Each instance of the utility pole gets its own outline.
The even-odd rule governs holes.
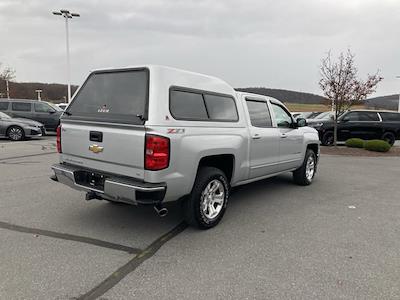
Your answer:
[[[66,51],[67,71],[67,78],[68,92],[67,103],[69,103],[71,99],[71,93],[70,72],[70,63],[69,42],[69,35],[68,20],[73,18],[74,17],[80,17],[80,14],[76,13],[71,13],[69,10],[63,9],[62,10],[53,12],[54,15],[56,15],[64,17],[65,21],[66,37]]]
[[[38,101],[41,101],[41,96],[42,90],[40,89],[38,89],[34,91],[38,94],[37,95]]]
[[[10,94],[9,85],[9,81],[10,80],[6,79],[6,87],[7,99],[10,99]]]
[[[400,112],[400,94],[399,92],[398,106],[398,112]],[[396,76],[397,79],[400,79],[400,76]]]

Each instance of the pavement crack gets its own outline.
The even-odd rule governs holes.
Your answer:
[[[72,241],[84,243],[101,247],[116,250],[123,251],[132,254],[136,254],[141,252],[143,250],[136,248],[127,246],[109,242],[101,240],[88,237],[81,236],[64,233],[61,233],[52,231],[16,225],[5,222],[0,221],[0,228],[18,232],[34,234],[39,235]]]
[[[55,151],[51,151],[53,152],[39,153],[26,155],[10,157],[2,158],[0,158],[0,161],[2,161],[14,159],[24,158],[38,156],[48,155],[58,153]]]
[[[81,300],[90,300],[99,298],[116,285],[124,278],[136,269],[145,261],[150,258],[167,242],[182,232],[187,228],[187,224],[183,221],[171,230],[156,240],[127,263],[111,274],[111,275],[98,285],[88,292],[76,298],[76,299]]]

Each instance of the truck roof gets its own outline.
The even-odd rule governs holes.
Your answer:
[[[144,65],[137,65],[113,68],[104,68],[92,70],[92,72],[114,71],[134,69],[147,69],[150,71],[152,83],[161,85],[170,84],[174,84],[178,86],[187,86],[199,89],[212,91],[227,94],[233,94],[234,90],[231,85],[219,78],[212,76],[199,73],[166,66],[158,65],[146,64]]]
[[[239,96],[258,97],[262,97],[267,99],[278,104],[284,105],[285,106],[282,102],[277,99],[270,96],[268,96],[260,94],[253,93],[247,92],[236,91],[236,94]]]

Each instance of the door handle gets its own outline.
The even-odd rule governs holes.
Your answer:
[[[281,134],[281,138],[287,138],[287,135],[285,134]]]
[[[258,134],[254,134],[252,137],[252,139],[256,140],[257,139],[261,139],[261,136]]]
[[[90,131],[89,137],[90,141],[98,142],[102,142],[103,140],[103,134],[102,132],[94,131]]]

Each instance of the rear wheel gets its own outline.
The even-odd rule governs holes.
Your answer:
[[[334,141],[334,135],[332,131],[328,131],[324,133],[321,140],[321,144],[325,146],[329,146],[333,145]]]
[[[316,172],[317,168],[317,161],[315,152],[310,149],[307,149],[304,161],[303,162],[302,166],[293,172],[293,178],[295,182],[296,183],[300,185],[310,185],[312,182]]]
[[[396,140],[396,139],[395,135],[391,132],[385,132],[382,136],[382,140],[384,140],[390,144],[392,146],[393,146]]]
[[[8,136],[10,140],[15,141],[20,141],[24,139],[25,137],[24,131],[21,127],[17,126],[11,126],[7,131],[7,136]]]
[[[198,173],[191,193],[185,201],[184,204],[184,213],[186,222],[190,225],[202,229],[208,229],[217,225],[222,218],[225,212],[229,195],[229,185],[225,174],[219,169],[212,167],[202,167]]]

